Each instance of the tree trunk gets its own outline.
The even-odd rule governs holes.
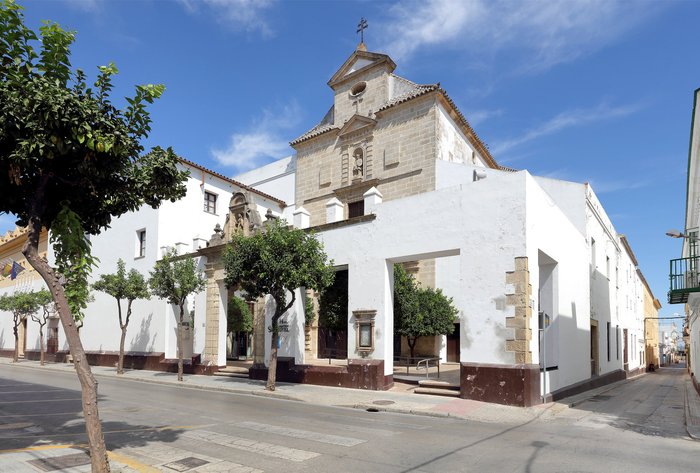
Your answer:
[[[412,360],[415,356],[415,348],[418,337],[407,337],[407,341],[410,351],[410,357]]]
[[[43,326],[40,326],[39,335],[40,333],[40,365],[44,367],[45,361],[45,350],[44,341]]]
[[[13,354],[13,362],[18,362],[19,350],[19,342],[18,327],[19,323],[17,321],[17,317],[15,317],[13,330],[15,342],[15,346]]]
[[[271,391],[275,391],[276,387],[276,373],[278,352],[279,334],[277,325],[277,321],[275,320],[272,325],[271,348],[269,365],[268,372],[268,377],[266,386],[266,390]]]
[[[177,343],[178,365],[178,381],[183,381],[183,350],[182,329],[184,313],[184,306],[182,303],[180,306],[180,315],[177,324]]]
[[[122,326],[121,329],[120,348],[118,361],[117,374],[123,374],[124,347],[125,343],[126,333],[126,326]]]
[[[75,369],[81,385],[82,404],[93,473],[104,473],[110,470],[97,404],[97,390],[98,384],[91,372],[78,332],[75,321],[70,311],[63,287],[60,282],[59,276],[38,253],[38,243],[41,230],[41,223],[32,217],[28,226],[28,238],[23,248],[22,252],[31,266],[38,272],[47,285],[54,299],[69,347]]]

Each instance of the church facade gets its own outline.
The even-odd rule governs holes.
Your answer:
[[[388,389],[393,385],[394,358],[406,354],[401,339],[394,336],[393,301],[393,266],[401,263],[423,286],[440,288],[459,309],[453,336],[427,338],[418,350],[460,365],[461,397],[524,407],[628,376],[644,368],[644,287],[630,244],[615,229],[590,185],[549,179],[499,165],[440,84],[416,84],[393,73],[396,66],[389,56],[368,51],[362,42],[328,81],[333,105],[316,126],[290,142],[295,155],[230,179],[185,160],[181,164],[192,171],[184,200],[124,215],[109,230],[93,239],[94,254],[101,259],[100,273],[115,272],[118,257],[145,274],[168,246],[196,258],[208,281],[206,290],[187,301],[191,317],[187,354],[192,372],[210,373],[226,366],[231,347],[226,328],[227,291],[220,256],[232,232],[258,232],[269,218],[283,218],[296,227],[314,232],[347,282],[347,328],[341,332],[344,366],[322,366],[323,337],[317,320],[305,326],[306,300],[317,296],[299,287],[295,305],[284,317],[286,329],[281,335],[278,379],[368,389]],[[136,302],[127,345],[135,368],[168,369],[167,359],[174,358],[174,309],[158,299]],[[94,363],[112,364],[119,336],[113,300],[99,293],[88,308],[81,336]],[[253,305],[255,329],[251,340],[252,378],[263,378],[268,357],[271,300],[259,300]],[[12,349],[8,317],[0,318],[0,351]],[[35,353],[37,336],[30,322],[27,331],[27,353]],[[59,353],[66,348],[58,327]],[[0,290],[11,291],[18,288],[8,283]]]

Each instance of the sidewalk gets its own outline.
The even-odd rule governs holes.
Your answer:
[[[193,389],[210,390],[304,402],[319,405],[353,408],[367,410],[439,417],[447,417],[489,423],[519,424],[529,422],[541,417],[550,417],[570,407],[574,407],[588,399],[613,389],[621,383],[627,383],[633,379],[624,380],[557,401],[526,408],[507,406],[465,399],[428,395],[419,395],[412,392],[412,386],[398,385],[390,391],[373,391],[303,384],[279,383],[275,392],[265,391],[265,382],[243,378],[197,375],[185,375],[185,381],[178,383],[176,374],[141,370],[128,370],[121,376],[116,374],[116,369],[111,367],[91,366],[93,373],[98,378],[122,378],[140,382],[172,386],[177,389]],[[689,435],[700,441],[700,397],[693,387],[689,376],[685,381],[685,403],[686,425]],[[43,368],[35,361],[20,361],[16,367],[55,371],[74,372],[72,364],[46,364]],[[8,358],[0,358],[0,364],[13,365]]]
[[[700,440],[700,396],[694,387],[691,379],[688,376],[685,380],[685,402],[686,428],[688,433],[694,440]]]

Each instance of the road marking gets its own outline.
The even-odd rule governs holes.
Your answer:
[[[19,429],[25,428],[28,427],[35,425],[34,424],[26,422],[19,422],[21,423],[0,424],[0,430]]]
[[[79,448],[86,447],[82,444],[61,444],[59,445],[46,445],[29,447],[16,449],[0,450],[0,455],[4,454],[17,453],[32,451],[54,450],[56,449]]]
[[[44,390],[22,391],[0,391],[0,395],[5,394],[20,394],[37,393],[58,392],[64,392],[67,390],[63,389],[53,389],[49,390]]]
[[[206,424],[204,425],[178,426],[167,426],[146,428],[134,429],[126,429],[103,431],[103,434],[125,433],[136,432],[158,431],[177,430],[185,430],[198,429],[210,427],[214,424]],[[73,433],[45,434],[11,436],[0,436],[0,439],[14,439],[43,437],[64,437],[85,436],[87,432],[77,432]]]
[[[212,443],[249,452],[271,457],[297,462],[302,462],[320,456],[320,453],[292,448],[228,435],[210,431],[201,430],[184,432],[182,436],[208,443]]]
[[[289,428],[254,422],[244,422],[236,424],[238,426],[260,432],[269,433],[295,438],[310,440],[323,443],[341,446],[350,447],[366,442],[366,440],[348,437],[326,434],[310,431]]]
[[[71,398],[69,399],[49,399],[33,400],[11,401],[3,401],[3,404],[8,404],[29,403],[52,403],[66,401],[80,401],[83,399],[79,398]]]
[[[107,454],[109,459],[116,462],[120,463],[141,473],[158,473],[161,471],[156,468],[150,466],[139,462],[132,458],[112,451],[108,451]]]

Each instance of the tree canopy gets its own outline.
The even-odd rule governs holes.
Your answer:
[[[233,295],[229,300],[227,309],[227,332],[252,332],[253,328],[253,317],[247,303],[241,298]]]
[[[196,261],[190,257],[178,257],[175,249],[170,249],[163,256],[161,260],[157,261],[153,269],[150,273],[149,285],[154,295],[165,300],[179,308],[179,316],[176,317],[177,331],[178,375],[178,380],[183,382],[183,326],[185,314],[185,304],[189,295],[199,292],[205,288],[206,281],[197,267]]]
[[[289,228],[285,222],[276,219],[266,223],[263,230],[250,236],[235,234],[222,255],[225,269],[225,280],[228,287],[238,287],[247,293],[249,298],[255,299],[270,295],[275,301],[275,311],[272,316],[270,329],[272,333],[270,359],[266,389],[274,391],[275,387],[278,342],[279,338],[279,318],[293,306],[296,299],[295,289],[303,287],[321,292],[333,282],[334,270],[325,253],[322,245],[313,235],[302,230]],[[289,301],[286,294],[291,294]]]
[[[458,311],[454,306],[452,298],[445,296],[440,289],[426,288],[419,287],[412,276],[406,272],[402,266],[397,264],[394,268],[394,326],[395,333],[406,337],[413,358],[416,341],[420,336],[434,336],[451,334],[454,329],[454,324]]]
[[[121,331],[119,355],[117,370],[117,374],[123,374],[124,354],[124,347],[127,330],[132,312],[132,305],[134,300],[141,299],[148,299],[150,295],[147,283],[143,275],[136,270],[132,268],[127,275],[124,261],[120,258],[117,263],[117,272],[113,274],[102,274],[98,280],[93,284],[93,288],[98,291],[104,292],[116,299],[118,311],[119,324]],[[123,318],[121,300],[126,300],[127,304],[126,316]]]
[[[93,471],[110,471],[97,406],[97,384],[89,368],[74,320],[87,303],[89,287],[87,283],[91,268],[96,264],[86,234],[96,234],[109,226],[112,218],[137,209],[144,204],[157,208],[164,199],[175,200],[185,195],[186,173],[177,169],[178,159],[172,149],[154,148],[145,154],[141,141],[149,134],[151,119],[146,107],[163,94],[164,85],[139,85],[125,107],[119,108],[113,104],[110,96],[117,67],[113,64],[98,67],[97,79],[89,86],[86,74],[80,69],[73,70],[70,61],[70,49],[76,35],[47,20],[37,34],[25,25],[21,7],[12,0],[0,0],[0,213],[14,214],[18,225],[28,227],[27,241],[22,251],[29,263],[45,281],[54,298],[83,391],[83,406]],[[38,253],[39,237],[43,228],[49,230],[57,267],[53,268]]]

